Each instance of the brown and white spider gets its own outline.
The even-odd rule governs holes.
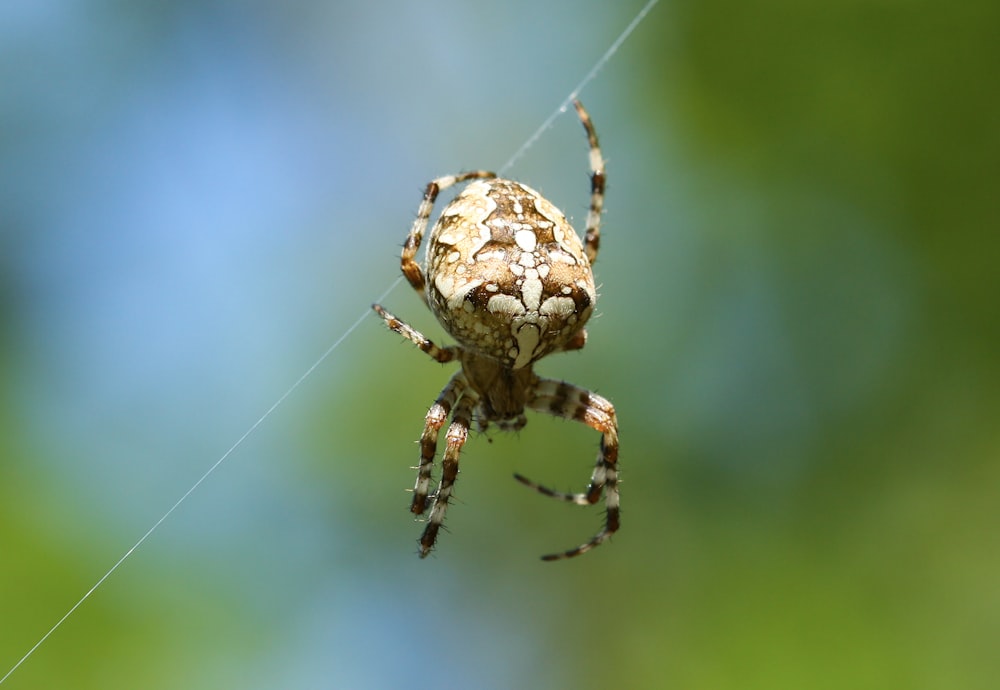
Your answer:
[[[586,342],[585,326],[597,298],[591,267],[598,254],[605,183],[604,163],[593,124],[580,102],[573,101],[589,140],[591,196],[584,243],[558,209],[530,187],[483,170],[440,177],[429,183],[402,252],[401,272],[458,344],[442,348],[377,304],[372,306],[389,327],[440,363],[458,360],[462,368],[454,374],[426,414],[411,512],[422,516],[431,502],[430,514],[419,542],[421,558],[431,552],[443,522],[459,469],[459,456],[474,418],[481,431],[493,423],[504,430],[519,430],[526,424],[525,408],[583,422],[602,434],[600,450],[588,489],[581,493],[560,493],[515,474],[515,479],[547,496],[580,505],[593,505],[604,495],[606,511],[604,528],[588,541],[565,552],[543,556],[544,561],[579,556],[604,542],[619,528],[618,455],[617,417],[610,401],[572,384],[536,376],[531,366],[549,353],[580,349]],[[474,180],[445,208],[431,231],[426,252],[426,275],[415,260],[437,196],[441,191],[466,180]],[[439,433],[450,417],[440,481],[434,494],[429,492]]]

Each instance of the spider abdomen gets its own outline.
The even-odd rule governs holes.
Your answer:
[[[581,241],[562,213],[536,191],[520,183],[503,179],[488,179],[470,183],[442,212],[430,234],[427,255],[427,295],[430,306],[443,326],[461,345],[500,362],[511,369],[519,369],[564,346],[579,332],[593,311],[596,293],[590,264]]]

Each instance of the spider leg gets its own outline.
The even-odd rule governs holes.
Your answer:
[[[456,184],[470,179],[483,178],[494,178],[496,174],[488,171],[470,171],[463,173],[436,178],[427,185],[422,201],[418,209],[417,216],[403,246],[401,258],[401,271],[426,304],[425,279],[422,269],[415,259],[432,212],[434,204],[440,191],[444,190]]]
[[[596,132],[589,115],[580,102],[574,99],[573,103],[579,118],[586,132],[590,149],[589,158],[591,173],[591,200],[586,223],[585,240],[585,250],[588,258],[591,263],[595,262],[599,250],[601,217],[604,203],[605,183],[605,164],[600,148]]]
[[[457,349],[453,347],[439,347],[415,329],[385,310],[381,305],[373,304],[372,308],[385,322],[388,328],[414,343],[418,348],[440,363],[446,363],[455,359],[457,355]]]
[[[601,544],[620,528],[620,519],[617,460],[618,456],[618,435],[616,414],[611,403],[604,398],[586,390],[565,382],[542,378],[536,386],[535,396],[527,404],[532,409],[564,418],[577,420],[602,433],[600,452],[587,490],[580,493],[567,493],[556,491],[536,483],[518,474],[514,474],[517,480],[544,495],[579,505],[591,505],[597,503],[603,491],[606,510],[604,527],[590,540],[568,551],[543,556],[543,560],[556,560],[580,555]]]
[[[450,380],[426,414],[425,423],[420,440],[420,462],[417,468],[417,477],[410,509],[413,514],[420,515],[426,511],[433,462],[436,454],[438,436],[441,428],[447,420],[455,403],[463,393],[468,385],[463,372],[459,370]]]
[[[445,515],[459,469],[459,458],[461,450],[467,439],[473,409],[479,398],[471,389],[465,389],[455,405],[451,423],[446,434],[446,446],[442,459],[442,475],[436,492],[428,521],[420,540],[420,558],[426,557],[433,548],[439,531],[444,521]]]

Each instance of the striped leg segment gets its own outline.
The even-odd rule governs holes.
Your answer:
[[[410,510],[418,516],[426,511],[431,476],[440,430],[447,420],[456,401],[461,397],[467,386],[463,372],[457,372],[449,381],[434,404],[428,410],[420,440],[420,462],[417,468],[417,478]]]
[[[385,322],[388,328],[414,343],[418,348],[440,363],[446,363],[455,359],[458,351],[453,347],[439,347],[418,331],[388,312],[378,304],[373,304],[372,308]]]
[[[573,103],[579,118],[586,132],[589,146],[589,160],[591,172],[591,200],[586,223],[585,240],[585,250],[591,264],[595,261],[599,250],[601,217],[603,211],[606,179],[605,172],[605,165],[594,126],[587,112],[577,99]]]
[[[543,379],[538,382],[535,397],[527,403],[530,408],[560,417],[579,421],[602,433],[599,455],[588,488],[582,493],[565,493],[540,485],[520,475],[514,475],[517,480],[544,495],[579,505],[592,505],[597,503],[603,492],[606,511],[604,527],[592,539],[568,551],[543,556],[543,560],[555,560],[578,556],[601,544],[620,528],[620,517],[618,481],[618,433],[616,416],[612,404],[604,398],[586,390],[561,381]]]
[[[472,179],[495,178],[495,173],[479,170],[436,178],[427,185],[422,201],[418,209],[417,216],[404,244],[401,257],[401,270],[411,285],[418,293],[422,300],[426,301],[425,288],[425,277],[422,270],[415,257],[418,251],[428,224],[437,197],[440,192],[458,183]]]
[[[459,468],[459,454],[467,439],[473,409],[478,400],[476,395],[471,390],[467,390],[465,395],[461,396],[455,406],[452,420],[446,435],[446,446],[442,460],[442,475],[433,502],[427,524],[419,541],[420,545],[419,555],[422,559],[429,554],[435,543],[439,531],[443,523]]]

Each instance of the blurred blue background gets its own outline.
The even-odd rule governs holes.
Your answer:
[[[623,528],[611,543],[578,560],[544,565],[537,556],[576,545],[599,528],[601,513],[546,501],[510,480],[515,471],[560,488],[582,488],[592,465],[598,435],[580,425],[534,416],[520,435],[475,437],[466,448],[456,501],[434,557],[418,561],[408,498],[422,416],[450,374],[369,318],[5,683],[5,688],[989,688],[1000,673],[1000,432],[999,115],[997,2],[662,2],[581,95],[596,124],[610,168],[605,232],[596,271],[602,294],[586,350],[543,361],[539,372],[595,389],[615,402],[622,428]],[[564,98],[642,6],[637,2],[457,3],[86,2],[11,0],[0,7],[0,668],[2,676],[398,277],[398,253],[427,180],[447,172],[502,165]],[[577,121],[563,115],[508,173],[542,191],[580,225],[588,206],[585,141]],[[397,287],[383,303],[440,342],[448,341],[409,288]]]

